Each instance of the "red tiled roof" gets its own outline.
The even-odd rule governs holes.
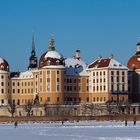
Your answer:
[[[100,59],[95,61],[87,67],[89,68],[93,68],[96,67],[97,68],[108,67],[110,63],[110,60],[112,60],[108,58],[106,59]]]

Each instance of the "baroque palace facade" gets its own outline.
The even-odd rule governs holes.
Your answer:
[[[34,36],[32,42],[32,48],[31,55],[29,59],[29,63],[28,70],[24,72],[9,72],[9,66],[8,62],[4,59],[0,58],[0,105],[5,106],[12,102],[17,105],[25,105],[30,102],[34,101],[37,96],[41,105],[46,104],[54,104],[52,105],[58,104],[65,105],[85,103],[105,103],[109,101],[119,102],[118,101],[124,102],[128,102],[128,68],[113,58],[113,55],[110,55],[107,59],[100,56],[90,64],[88,65],[81,59],[80,54],[80,50],[76,50],[74,57],[70,58],[64,58],[63,55],[58,52],[55,47],[53,38],[50,39],[49,44],[48,50],[41,55],[39,62],[39,64],[36,56],[35,47]]]

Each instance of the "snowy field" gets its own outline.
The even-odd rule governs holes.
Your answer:
[[[117,122],[113,121],[115,122],[73,122],[75,123],[65,122],[63,126],[60,122],[56,123],[34,123],[22,124],[18,124],[18,125],[17,129],[16,127],[15,129],[13,124],[0,124],[0,140],[140,140],[140,122],[137,122],[136,126],[133,126],[133,122],[128,122],[127,126],[124,125],[124,122]]]

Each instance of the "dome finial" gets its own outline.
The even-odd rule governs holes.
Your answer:
[[[49,51],[54,51],[55,50],[54,41],[52,33],[50,38],[49,45]]]
[[[75,52],[75,58],[79,60],[81,57],[80,56],[80,52],[81,52],[78,48]]]

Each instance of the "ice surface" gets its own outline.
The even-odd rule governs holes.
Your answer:
[[[123,125],[126,123],[122,122],[73,122],[75,123],[65,122],[63,126],[60,121],[56,123],[33,123],[23,124],[19,124],[17,128],[16,127],[15,129],[13,124],[0,124],[0,140],[140,140],[140,122],[137,122],[136,126],[133,125],[133,122],[128,122],[128,126]]]

